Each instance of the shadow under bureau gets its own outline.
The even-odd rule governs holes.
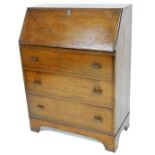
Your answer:
[[[130,90],[130,74],[131,28],[131,5],[111,6],[89,7],[34,7],[28,8],[25,18],[19,42],[25,86],[27,100],[31,127],[32,131],[39,131],[41,126],[56,128],[95,138],[102,142],[107,150],[114,151],[117,149],[119,136],[123,128],[127,129],[129,125],[129,112]]]

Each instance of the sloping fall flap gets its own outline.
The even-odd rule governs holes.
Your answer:
[[[104,9],[95,9],[89,8],[85,9],[79,8],[74,8],[70,9],[64,8],[28,8],[25,18],[19,42],[21,46],[22,45],[34,45],[56,47],[78,49],[95,50],[112,52],[115,50],[115,46],[117,39],[118,32],[121,15],[122,10],[118,8],[119,9],[112,9],[108,8]]]

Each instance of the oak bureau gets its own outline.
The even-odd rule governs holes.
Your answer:
[[[59,129],[94,138],[102,142],[107,150],[114,151],[117,149],[119,136],[122,130],[129,128],[129,121],[130,81],[130,68],[131,46],[131,21],[132,5],[116,5],[102,6],[97,7],[93,6],[72,6],[32,7],[28,8],[26,14],[19,41],[24,80],[31,128],[34,131],[39,131],[41,126],[45,126]]]

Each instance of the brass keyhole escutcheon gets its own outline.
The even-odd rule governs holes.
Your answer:
[[[71,14],[71,10],[69,8],[67,11],[67,16],[70,16]]]

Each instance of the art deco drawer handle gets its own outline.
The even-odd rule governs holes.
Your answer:
[[[42,110],[44,109],[44,105],[38,104],[40,105],[37,105],[38,108]]]
[[[99,63],[93,63],[91,64],[92,68],[97,69],[101,69],[102,67],[103,66]]]
[[[41,80],[33,80],[32,82],[35,84],[40,85],[41,84]]]
[[[102,122],[103,120],[103,118],[101,116],[97,115],[95,115],[94,118],[96,122]]]
[[[39,58],[35,56],[31,56],[30,59],[32,62],[36,62],[39,61]]]
[[[100,88],[94,88],[93,90],[93,94],[98,95],[102,95],[102,89]]]

